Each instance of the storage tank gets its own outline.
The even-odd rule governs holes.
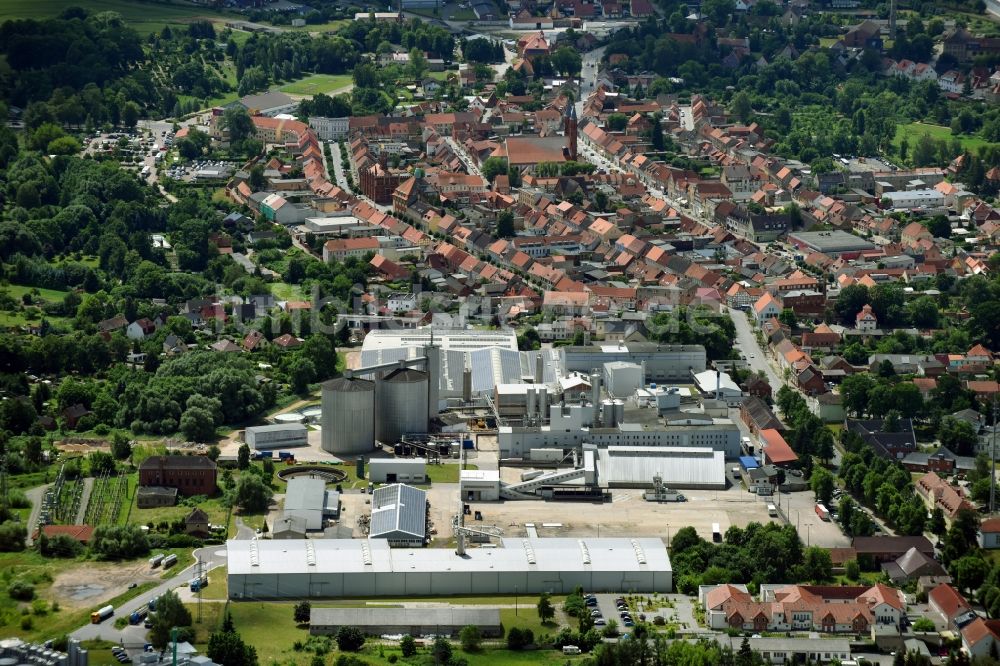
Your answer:
[[[625,401],[617,399],[614,401],[614,405],[615,421],[616,425],[620,425],[624,423],[625,409]]]
[[[322,417],[321,441],[323,450],[338,455],[346,455],[367,452],[373,450],[375,437],[375,383],[348,375],[322,383],[321,395]]]
[[[428,429],[428,374],[411,368],[401,367],[393,370],[376,383],[375,397],[377,420],[376,418],[375,438],[382,443],[393,444],[399,441],[405,433],[426,433]]]
[[[602,422],[604,427],[611,428],[615,427],[617,424],[613,401],[609,399],[603,401],[602,406]]]

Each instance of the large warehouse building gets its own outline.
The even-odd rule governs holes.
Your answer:
[[[653,476],[660,476],[664,485],[670,488],[685,489],[726,489],[725,458],[723,452],[705,448],[680,447],[672,448],[654,448],[638,446],[613,446],[598,450],[598,477],[602,484],[610,488],[619,487],[644,488],[653,486]]]
[[[341,626],[352,626],[361,629],[365,634],[374,636],[408,634],[415,637],[430,635],[457,635],[464,626],[476,625],[483,637],[494,637],[503,635],[499,608],[474,607],[420,608],[315,608],[310,613],[310,633],[314,635],[335,635]]]
[[[372,494],[371,503],[370,538],[375,539],[384,539],[393,547],[418,547],[424,545],[426,533],[427,513],[426,491],[402,484],[393,484],[376,488]]]
[[[535,539],[504,539],[497,548],[469,548],[463,557],[445,548],[393,549],[385,540],[339,539],[315,539],[280,541],[250,539],[228,541],[228,588],[230,599],[286,599],[389,596],[393,597],[443,595],[569,593],[579,585],[589,592],[671,592],[672,570],[667,550],[661,538],[539,538]]]

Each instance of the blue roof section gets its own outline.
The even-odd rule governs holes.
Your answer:
[[[758,462],[754,457],[750,456],[741,456],[739,459],[741,464],[744,468],[748,470],[757,468],[760,466]]]

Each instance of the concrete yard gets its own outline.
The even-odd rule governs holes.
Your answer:
[[[705,540],[712,540],[712,524],[718,522],[723,533],[731,525],[744,527],[751,522],[763,523],[772,520],[767,513],[767,503],[741,489],[731,489],[724,491],[683,491],[689,501],[681,503],[656,503],[644,501],[641,490],[616,490],[612,492],[612,502],[601,504],[582,502],[531,501],[483,502],[469,504],[472,510],[483,512],[483,524],[502,527],[505,536],[527,537],[525,523],[533,523],[540,537],[603,536],[649,536],[667,539],[681,527],[692,526]],[[472,526],[479,522],[467,517],[466,524]],[[543,527],[557,522],[561,527]]]

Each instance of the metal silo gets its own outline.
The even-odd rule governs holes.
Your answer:
[[[396,444],[405,433],[426,433],[428,429],[428,374],[411,368],[401,367],[391,371],[376,383],[376,400],[375,439],[384,444]]]
[[[347,375],[322,383],[321,399],[322,411],[321,421],[322,425],[321,441],[323,449],[336,455],[347,455],[368,452],[373,449],[375,437],[375,386],[374,382]]]

